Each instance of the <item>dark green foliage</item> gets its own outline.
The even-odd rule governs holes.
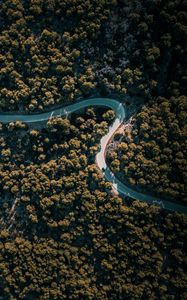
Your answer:
[[[186,142],[187,134],[186,128],[187,118],[187,99],[184,95],[179,97],[173,97],[169,100],[165,98],[161,97],[141,110],[142,111],[134,116],[134,123],[129,133],[125,127],[124,134],[121,135],[120,142],[116,142],[117,146],[116,150],[108,150],[108,160],[113,171],[125,181],[150,193],[156,193],[166,197],[177,199],[179,201],[187,201],[185,187],[187,184],[187,178],[186,174],[187,162]]]
[[[105,180],[95,164],[95,158],[101,136],[105,134],[114,117],[113,111],[87,109],[82,116],[75,114],[68,119],[55,118],[34,128],[18,122],[0,126],[0,300],[60,300],[64,299],[123,300],[171,300],[186,299],[186,260],[185,256],[186,218],[183,214],[172,213],[135,201],[128,208]],[[23,0],[1,0],[0,5],[0,111],[43,111],[53,106],[92,96],[109,96],[124,99],[125,94],[141,96],[148,104],[136,117],[132,128],[124,137],[119,131],[114,140],[119,146],[109,154],[108,160],[113,171],[123,179],[143,189],[155,190],[163,195],[185,200],[184,190],[186,181],[186,100],[185,96],[187,80],[185,71],[186,55],[186,1],[156,0]]]
[[[15,299],[36,299],[40,300],[83,299],[153,299],[157,297],[163,299],[184,299],[186,282],[184,275],[184,243],[186,235],[186,219],[184,215],[175,213],[169,213],[159,208],[135,201],[130,207],[126,207],[120,197],[111,192],[111,185],[103,180],[102,174],[94,164],[95,154],[100,135],[107,131],[106,123],[101,117],[111,116],[111,111],[98,113],[89,108],[84,115],[72,116],[71,120],[59,118],[52,119],[47,124],[46,129],[30,128],[21,123],[11,123],[3,126],[3,130],[1,134],[2,150],[7,151],[7,155],[1,156],[0,169],[1,206],[0,255],[0,299],[4,300]]]
[[[0,2],[0,23],[1,27],[0,46],[0,62],[2,66],[0,73],[1,84],[0,89],[0,109],[5,110],[41,110],[53,105],[70,102],[76,99],[96,95],[116,95],[122,98],[126,93],[142,95],[146,98],[156,94],[168,96],[184,93],[186,85],[185,63],[186,25],[185,0],[178,5],[178,1],[128,1],[114,0],[102,1],[92,0],[45,1],[5,0]]]

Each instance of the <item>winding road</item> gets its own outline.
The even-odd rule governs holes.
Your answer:
[[[100,145],[100,150],[96,156],[96,161],[98,166],[103,173],[107,181],[111,182],[114,189],[120,194],[135,199],[160,206],[168,210],[176,211],[180,212],[187,213],[187,205],[179,204],[173,201],[166,200],[156,197],[145,194],[134,190],[123,183],[119,181],[107,166],[105,158],[105,150],[107,146],[108,142],[112,136],[118,128],[126,118],[126,110],[123,104],[116,100],[107,98],[93,98],[91,99],[83,100],[67,106],[52,110],[50,112],[46,112],[37,114],[0,114],[0,122],[3,123],[13,122],[20,121],[27,123],[32,123],[46,121],[51,117],[58,116],[66,116],[71,113],[84,108],[92,106],[103,106],[108,107],[114,111],[116,115],[116,118],[112,125],[110,126],[107,134],[101,138]]]

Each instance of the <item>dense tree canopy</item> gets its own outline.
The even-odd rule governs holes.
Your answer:
[[[133,117],[132,126],[128,131],[126,126],[123,133],[114,141],[115,149],[108,148],[108,161],[112,170],[123,180],[150,193],[156,193],[166,197],[182,200],[187,202],[186,192],[185,188],[187,184],[187,146],[186,142],[187,134],[186,126],[187,118],[187,99],[184,95],[179,97],[173,97],[169,100],[162,97],[145,107],[137,114]]]
[[[94,161],[99,139],[107,130],[106,116],[112,121],[111,111],[87,109],[83,115],[72,115],[71,119],[55,118],[49,120],[45,129],[39,123],[36,128],[19,122],[1,126],[1,141],[0,176],[1,205],[0,214],[1,223],[0,238],[0,299],[4,300],[15,299],[44,299],[48,300],[75,299],[157,299],[184,299],[186,282],[184,271],[184,243],[186,235],[186,216],[176,213],[170,213],[159,208],[135,201],[131,206],[125,206],[123,200],[111,191],[111,185],[104,180]]]
[[[184,65],[186,51],[185,46],[187,32],[185,24],[186,18],[186,1],[156,0],[147,1],[97,0],[67,0],[39,0],[35,1],[17,0],[13,1],[5,0],[0,2],[0,25],[1,29],[0,42],[0,60],[2,67],[0,73],[1,84],[0,89],[0,110],[41,110],[53,105],[72,101],[77,98],[95,95],[115,95],[122,98],[127,93],[138,94],[149,98],[156,94],[175,96],[184,91],[187,81]]]
[[[60,300],[64,299],[85,300],[174,300],[187,299],[186,288],[186,268],[185,243],[187,232],[185,215],[167,211],[155,206],[128,199],[122,199],[105,179],[95,163],[95,156],[99,149],[99,141],[115,118],[114,111],[98,108],[90,108],[66,117],[51,118],[46,122],[28,125],[21,122],[0,123],[0,300]],[[187,4],[186,0],[34,0],[1,0],[0,8],[0,112],[42,112],[56,106],[93,96],[114,97],[122,102],[127,94],[129,101],[143,100],[145,106],[120,128],[108,146],[107,161],[116,176],[143,191],[158,193],[165,197],[186,201],[185,186],[187,178],[186,171],[186,89],[187,79],[185,67],[186,59],[186,12]],[[129,114],[134,106],[126,101]]]

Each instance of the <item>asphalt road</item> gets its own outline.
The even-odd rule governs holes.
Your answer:
[[[113,123],[109,128],[109,132],[105,136],[101,138],[100,145],[100,150],[96,156],[96,161],[98,166],[101,170],[107,181],[110,181],[112,184],[114,189],[120,194],[135,199],[160,206],[168,210],[176,211],[186,213],[187,211],[187,206],[176,202],[163,199],[138,192],[127,186],[118,180],[108,167],[107,168],[105,157],[105,150],[107,146],[108,142],[114,133],[125,119],[126,117],[126,110],[123,104],[116,100],[107,98],[94,98],[77,102],[67,106],[60,108],[52,110],[48,112],[36,114],[22,114],[24,115],[16,114],[4,114],[0,115],[0,123],[6,123],[10,122],[21,121],[27,123],[32,123],[36,122],[47,121],[50,117],[59,116],[65,116],[71,113],[84,108],[92,106],[105,106],[112,109],[116,113],[116,118]]]

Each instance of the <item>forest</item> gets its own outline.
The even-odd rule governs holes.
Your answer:
[[[52,117],[46,122],[31,123],[17,122],[2,123],[0,117],[0,300],[145,300],[187,300],[187,258],[186,254],[187,224],[186,214],[165,210],[158,206],[149,205],[136,199],[124,198],[112,188],[112,184],[105,179],[96,162],[96,156],[100,147],[100,140],[108,131],[115,118],[115,112],[102,107],[91,107],[63,117]],[[108,144],[106,155],[107,164],[116,177],[136,190],[186,204],[187,202],[186,190],[187,132],[186,122],[187,116],[186,88],[187,84],[186,64],[187,20],[187,0],[5,0],[1,0],[0,8],[0,114],[27,114],[40,113],[78,101],[94,97],[105,97],[117,99],[127,108],[127,118]],[[140,108],[131,115],[134,103]]]
[[[41,111],[52,106],[95,95],[113,95],[123,100],[123,96],[128,93],[132,95],[137,94],[142,96],[145,100],[160,95],[167,97],[176,96],[185,93],[187,78],[185,73],[187,28],[185,24],[187,16],[186,11],[187,6],[185,0],[144,0],[140,1],[118,0],[62,0],[13,0],[5,0],[0,2],[0,25],[1,29],[0,40],[0,60],[1,64],[0,77],[0,110],[5,111]]]
[[[110,184],[104,180],[102,174],[94,163],[100,137],[107,131],[109,123],[105,120],[109,112],[102,109],[94,110],[90,108],[85,111],[83,115],[72,115],[70,119],[62,118],[54,118],[48,121],[46,127],[30,126],[20,122],[2,125],[1,149],[0,174],[1,206],[0,257],[0,279],[1,299],[114,299],[185,299],[185,290],[186,286],[184,248],[187,231],[186,224],[186,215],[164,211],[158,207],[149,205],[136,201],[130,206],[125,206],[121,197],[113,193]]]
[[[120,179],[140,190],[145,190],[148,194],[152,194],[160,195],[166,198],[187,202],[186,188],[187,184],[187,125],[187,97],[182,96],[178,97],[173,97],[169,100],[161,96],[157,100],[144,107],[141,111],[134,116],[129,127],[125,127],[121,133],[116,133],[112,142],[108,148],[107,159],[111,169]]]

